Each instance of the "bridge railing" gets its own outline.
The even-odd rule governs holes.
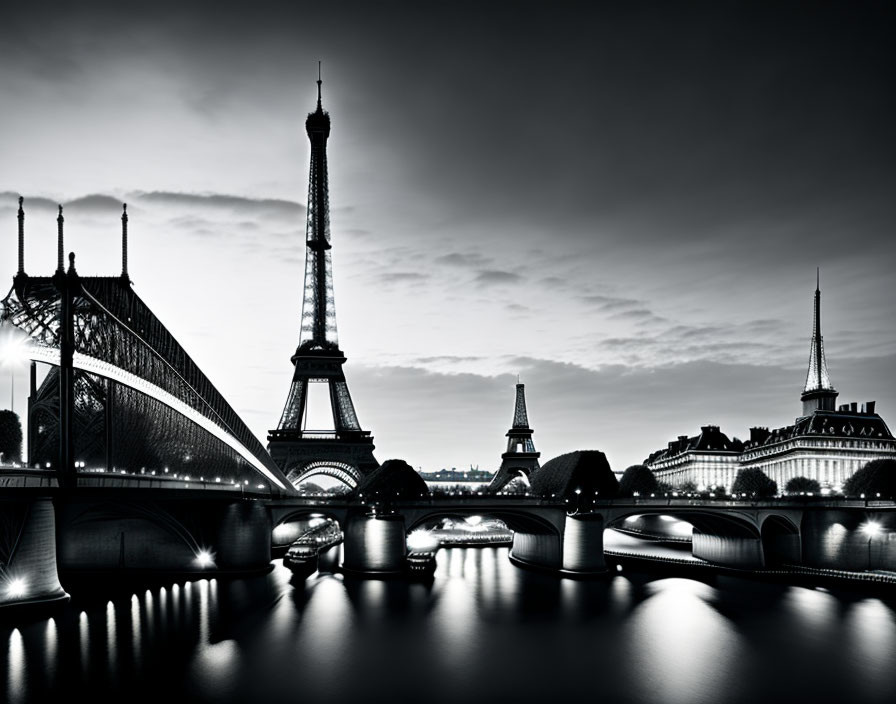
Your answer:
[[[254,485],[208,480],[178,478],[162,475],[95,472],[80,472],[78,476],[78,488],[130,488],[153,489],[181,489],[222,492],[251,496],[271,496],[271,489],[266,485]],[[19,467],[1,467],[0,472],[0,488],[55,488],[59,486],[56,472],[49,469],[35,469]]]

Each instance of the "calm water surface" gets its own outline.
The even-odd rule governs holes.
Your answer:
[[[549,702],[565,697],[604,702],[896,702],[896,598],[870,598],[855,592],[837,592],[719,577],[698,580],[624,571],[604,581],[577,581],[519,569],[509,564],[506,548],[441,550],[432,583],[352,579],[324,571],[298,579],[278,561],[272,573],[252,579],[183,581],[139,589],[95,585],[74,591],[72,601],[53,616],[16,624],[0,623],[0,673],[5,679],[0,701],[33,702],[77,694],[118,701],[262,702],[371,702],[386,701],[453,702]]]

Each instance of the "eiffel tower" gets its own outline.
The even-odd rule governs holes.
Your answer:
[[[502,462],[499,469],[488,488],[489,491],[499,491],[515,478],[522,476],[528,485],[533,472],[540,468],[539,460],[540,453],[536,451],[532,438],[533,430],[529,427],[524,390],[525,385],[521,383],[516,383],[516,397],[513,424],[506,434],[508,440],[506,452],[502,454]]]
[[[326,144],[330,131],[330,116],[322,107],[320,75],[317,79],[318,95],[316,110],[307,116],[306,129],[311,145],[311,150],[306,229],[306,259],[300,341],[291,361],[294,366],[293,379],[277,429],[269,431],[268,439],[271,456],[294,485],[313,476],[322,475],[333,477],[354,489],[363,475],[379,466],[373,455],[374,445],[370,432],[361,429],[342,368],[347,359],[338,346],[332,274]],[[307,428],[309,390],[318,384],[328,386],[333,427],[323,429]]]

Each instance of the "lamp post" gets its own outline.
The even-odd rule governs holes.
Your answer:
[[[860,531],[868,536],[868,569],[871,570],[871,547],[873,538],[881,532],[882,528],[880,523],[868,520],[860,526]]]

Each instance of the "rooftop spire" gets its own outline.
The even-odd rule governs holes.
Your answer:
[[[23,208],[23,196],[18,198],[19,209],[18,207],[18,274],[24,274],[24,222],[25,216]]]
[[[824,410],[833,410],[834,400],[838,395],[831,382],[827,369],[823,345],[823,339],[821,327],[821,310],[820,269],[817,269],[817,279],[814,303],[813,331],[810,349],[810,357],[806,383],[803,391],[802,398],[804,405],[804,415],[816,408]]]
[[[121,218],[122,224],[122,270],[121,277],[127,281],[129,278],[127,265],[128,261],[128,234],[127,229],[128,225],[127,204],[123,202],[122,207],[122,214]]]
[[[64,264],[63,227],[64,225],[63,207],[60,203],[58,207],[57,227],[58,225],[57,250],[57,258],[58,262],[57,267],[57,273],[65,273]]]

